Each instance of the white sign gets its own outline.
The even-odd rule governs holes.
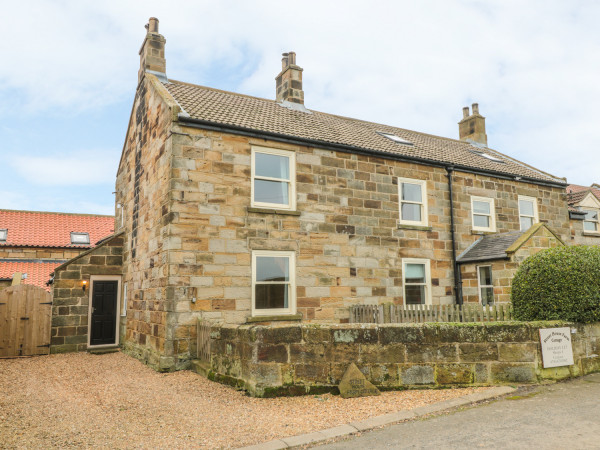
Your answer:
[[[542,353],[543,367],[547,368],[574,365],[570,328],[565,327],[563,328],[539,329]]]

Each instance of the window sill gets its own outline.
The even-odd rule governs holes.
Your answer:
[[[281,315],[274,315],[256,316],[246,317],[246,323],[268,322],[277,321],[302,321],[302,313],[295,313],[297,314]]]
[[[403,224],[398,224],[398,229],[416,230],[423,231],[432,231],[432,227],[430,226],[413,225]]]
[[[489,231],[475,230],[471,230],[471,234],[474,235],[488,235],[495,234],[498,232],[496,231]]]
[[[583,234],[585,236],[596,237],[600,237],[600,232],[596,232],[584,231]]]
[[[287,210],[279,209],[263,208],[251,207],[247,207],[247,212],[252,213],[273,214],[288,215],[295,216],[299,216],[302,214],[298,211]]]

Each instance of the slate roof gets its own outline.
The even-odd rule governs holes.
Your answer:
[[[39,247],[72,248],[92,248],[96,242],[112,233],[114,226],[114,216],[112,216],[42,212],[6,210],[0,210],[0,229],[7,229],[7,242],[0,242],[0,246]],[[90,237],[90,245],[71,244],[71,232],[88,232]]]
[[[457,259],[458,263],[464,263],[468,262],[492,260],[508,258],[506,251],[515,241],[523,235],[527,231],[514,231],[512,232],[492,234],[483,236],[476,241],[463,252]]]
[[[285,107],[273,100],[258,98],[185,83],[173,80],[162,83],[184,112],[179,117],[185,122],[186,117],[215,124],[242,128],[256,131],[283,135],[288,137],[350,147],[408,157],[417,158],[437,163],[445,163],[478,170],[489,171],[541,181],[565,184],[564,180],[536,169],[491,149],[479,147],[463,141],[445,138],[385,125],[314,111],[303,112]],[[414,145],[399,144],[377,133],[379,132],[394,134]],[[476,152],[484,152],[502,161],[494,161],[482,156]]]
[[[594,184],[592,187],[571,184],[566,187],[567,194],[567,199],[569,206],[573,206],[580,202],[591,192],[594,196],[600,200],[600,189],[596,188]]]
[[[17,271],[28,276],[20,282],[23,284],[27,284],[41,287],[48,291],[52,288],[46,285],[46,284],[55,268],[62,264],[65,261],[24,260],[16,261],[0,260],[0,280],[12,280],[13,276]]]

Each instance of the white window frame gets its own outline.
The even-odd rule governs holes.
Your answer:
[[[404,306],[409,305],[406,301],[406,285],[407,285],[405,277],[407,264],[423,264],[425,267],[425,274],[426,282],[418,285],[424,285],[425,287],[425,305],[432,305],[432,292],[430,264],[430,259],[410,258],[402,258],[402,274],[403,296]],[[416,283],[411,283],[408,285],[417,285]]]
[[[479,303],[483,305],[482,288],[492,288],[493,301],[492,305],[496,304],[496,300],[495,295],[493,291],[494,290],[493,281],[494,280],[493,276],[492,265],[481,265],[477,266],[476,265],[478,284],[478,289]],[[484,267],[489,267],[492,284],[490,285],[483,285],[482,282],[480,272],[480,268]]]
[[[586,213],[591,212],[595,212],[597,215],[598,220],[594,221],[592,220],[588,220],[584,219],[582,224],[584,233],[599,233],[600,231],[600,210],[594,208],[590,208],[582,207],[581,211]],[[585,229],[585,225],[586,221],[588,223],[592,223],[596,224],[596,229],[594,230],[587,230]]]
[[[518,195],[518,200],[519,222],[521,232],[527,230],[523,230],[521,217],[534,219],[532,225],[539,222],[538,211],[537,198],[533,197],[523,196]],[[520,201],[528,201],[533,203],[533,207],[534,215],[532,216],[526,215],[522,213],[520,206]]]
[[[471,211],[472,229],[475,231],[479,231],[496,232],[495,206],[494,198],[483,197],[471,196]],[[475,201],[484,202],[489,203],[490,207],[490,227],[479,227],[475,225],[474,216],[477,215],[484,215],[482,214],[475,214],[473,205]]]
[[[123,283],[122,305],[121,310],[121,315],[122,317],[126,317],[127,313],[127,283]]]
[[[426,226],[428,225],[427,188],[427,181],[423,180],[404,178],[398,177],[398,186],[399,218],[400,216],[399,223],[405,225]],[[402,183],[417,184],[421,186],[422,197],[421,202],[405,201],[402,200]],[[402,203],[417,204],[421,205],[421,221],[416,221],[406,220],[402,218]]]
[[[254,250],[252,253],[252,316],[290,315],[296,314],[296,253],[293,251],[280,251]],[[287,257],[289,262],[289,301],[288,308],[255,309],[256,293],[256,279],[257,257],[266,257]],[[274,282],[272,283],[258,283],[261,284],[285,284],[285,282]]]
[[[253,146],[251,150],[251,206],[275,209],[279,209],[295,211],[296,207],[296,163],[295,152],[264,147]],[[256,153],[260,153],[286,157],[289,159],[289,180],[284,179],[256,176],[255,171],[256,164],[255,159]],[[254,185],[255,179],[273,181],[288,182],[288,193],[289,205],[275,203],[261,202],[255,201]]]
[[[72,232],[70,233],[71,245],[91,245],[91,243],[90,236],[88,232]],[[74,236],[86,236],[87,238],[87,242],[74,242],[73,239]]]
[[[7,240],[8,230],[6,229],[0,229],[0,242],[6,242]]]

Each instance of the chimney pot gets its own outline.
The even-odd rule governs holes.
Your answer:
[[[295,65],[296,63],[296,53],[292,51],[288,53],[288,60],[290,65]]]
[[[470,112],[468,105],[467,107],[463,107],[463,118],[467,118],[469,116],[469,112]]]
[[[473,103],[472,105],[472,109],[473,115],[479,114],[479,112],[478,103]]]
[[[153,32],[158,33],[159,31],[159,21],[157,18],[153,17],[152,16],[149,20],[148,27],[148,32]]]

